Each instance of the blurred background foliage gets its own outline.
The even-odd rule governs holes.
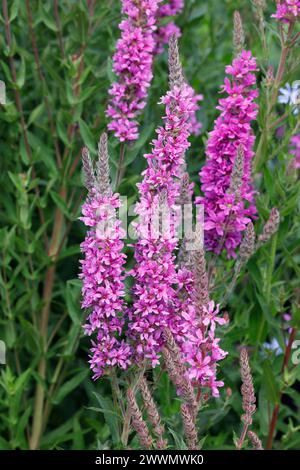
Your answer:
[[[1,158],[0,162],[1,260],[0,284],[1,300],[0,337],[7,345],[7,365],[0,365],[0,449],[54,448],[77,449],[120,448],[120,422],[111,397],[109,378],[93,383],[87,362],[89,342],[82,334],[83,313],[80,308],[80,283],[77,278],[80,255],[79,246],[85,235],[84,226],[77,220],[85,194],[81,173],[81,149],[84,142],[95,155],[99,136],[106,126],[105,110],[108,98],[107,91],[113,79],[111,59],[119,33],[120,2],[116,0],[77,1],[73,0],[2,0],[0,23],[0,79],[6,82],[7,101],[0,109]],[[293,314],[293,325],[298,328],[300,315],[299,256],[299,179],[286,175],[289,137],[299,118],[291,113],[286,120],[284,137],[279,139],[271,133],[264,143],[264,163],[255,175],[259,216],[256,226],[259,231],[272,206],[278,207],[282,216],[279,233],[250,260],[227,306],[231,321],[221,342],[229,354],[218,374],[226,383],[219,400],[214,399],[200,412],[199,431],[205,449],[233,449],[233,433],[240,430],[241,403],[238,358],[240,345],[248,345],[259,404],[254,427],[263,441],[267,437],[272,411],[280,399],[280,391],[286,391],[280,409],[274,448],[300,449],[299,416],[299,367],[292,367],[282,375],[283,353],[288,335],[283,313]],[[204,160],[205,141],[217,115],[216,107],[225,67],[232,59],[232,16],[236,8],[243,17],[248,48],[259,58],[261,88],[259,120],[255,130],[259,139],[265,116],[265,90],[263,78],[269,64],[278,65],[280,48],[275,21],[269,19],[275,4],[270,0],[265,15],[269,51],[263,49],[253,6],[250,0],[187,0],[184,11],[176,20],[182,31],[180,50],[186,76],[193,87],[205,96],[199,116],[203,124],[201,136],[194,138],[188,154],[189,168],[194,181]],[[163,111],[157,103],[168,87],[167,70],[167,51],[155,59],[153,82],[147,106],[141,118],[141,138],[125,155],[125,175],[118,190],[133,202],[145,163],[143,158]],[[184,448],[179,411],[179,402],[167,377],[163,375],[155,391],[167,428],[173,430],[169,437],[175,448]],[[229,283],[233,261],[221,260],[213,295],[214,301],[220,302]],[[291,54],[285,81],[300,79],[299,48]],[[118,165],[118,142],[110,137],[110,152],[113,179]],[[281,349],[264,352],[263,343],[278,340]],[[138,446],[134,437],[130,446]]]

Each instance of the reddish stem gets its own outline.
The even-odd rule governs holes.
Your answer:
[[[266,447],[267,451],[272,449],[274,435],[278,418],[280,406],[280,404],[283,394],[283,389],[280,393],[279,397],[279,401],[275,406],[273,411],[271,420],[269,428],[269,432]],[[292,328],[289,338],[288,344],[285,351],[284,359],[281,370],[281,373],[285,372],[284,371],[288,366],[291,354],[293,342],[294,342],[297,330],[296,328]]]

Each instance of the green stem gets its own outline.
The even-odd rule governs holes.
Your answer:
[[[266,299],[268,306],[269,306],[271,298],[272,282],[272,277],[274,269],[278,237],[278,236],[277,232],[273,237],[271,243],[271,248],[270,259],[267,270],[265,284]],[[266,321],[264,316],[263,316],[260,326],[257,338],[257,346],[256,350],[255,357],[257,357],[258,351]]]

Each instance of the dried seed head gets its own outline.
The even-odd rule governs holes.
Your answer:
[[[177,36],[173,35],[170,37],[169,44],[169,82],[171,90],[175,86],[181,87],[185,81],[184,79],[182,67],[179,55]]]
[[[107,134],[103,133],[100,138],[98,146],[98,161],[96,166],[96,170],[97,184],[101,194],[104,195],[108,195],[111,193],[110,178],[109,158],[108,151],[108,143]]]
[[[90,156],[88,149],[85,146],[82,150],[82,160],[84,176],[84,183],[89,192],[91,192],[95,187],[95,177],[93,165]]]
[[[242,384],[241,391],[242,396],[243,400],[243,404],[242,406],[245,413],[241,418],[241,419],[245,424],[250,425],[252,424],[252,416],[256,410],[256,404],[255,406],[256,401],[251,370],[249,364],[249,360],[247,350],[243,348],[240,354],[240,363]]]
[[[235,55],[238,56],[242,51],[245,47],[245,38],[243,26],[241,17],[239,12],[235,10],[234,15],[234,19],[233,24],[234,22],[233,42]]]
[[[248,431],[248,436],[252,444],[252,445],[255,450],[264,450],[262,444],[261,440],[258,437],[255,432],[251,431]]]
[[[262,234],[258,237],[258,242],[259,246],[265,243],[270,240],[270,239],[278,230],[278,229],[280,222],[280,216],[279,211],[275,208],[274,207],[271,211],[268,221],[264,225]]]
[[[181,407],[181,412],[184,428],[186,438],[189,450],[199,450],[197,432],[194,420],[189,408],[186,404],[182,404]]]
[[[234,194],[238,197],[239,197],[240,193],[240,189],[242,185],[244,172],[244,150],[241,144],[238,148],[232,171],[230,185],[229,189],[229,193]]]
[[[158,438],[156,444],[159,449],[165,449],[167,446],[167,441],[163,437],[164,431],[164,427],[161,423],[160,416],[156,405],[153,398],[146,379],[142,377],[139,383],[140,390],[141,392],[148,418],[153,427],[153,431]]]
[[[242,241],[240,247],[239,255],[242,262],[242,263],[246,263],[255,251],[255,237],[256,237],[253,224],[254,223],[250,222],[247,225],[245,233]]]
[[[127,396],[128,404],[131,416],[132,424],[136,432],[140,442],[142,448],[150,449],[153,442],[151,437],[146,423],[143,419],[142,414],[139,408],[137,403],[132,389],[127,389]]]

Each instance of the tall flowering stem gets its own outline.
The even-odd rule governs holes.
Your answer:
[[[234,257],[236,249],[240,244],[242,239],[242,234],[250,220],[254,217],[256,212],[251,175],[251,165],[254,154],[253,147],[255,138],[250,124],[257,118],[257,105],[254,101],[259,93],[255,87],[256,83],[255,73],[257,69],[256,61],[249,51],[243,50],[239,56],[233,60],[232,65],[226,67],[227,77],[221,90],[229,95],[225,98],[220,99],[217,109],[221,112],[215,123],[214,130],[210,133],[206,150],[207,160],[200,173],[201,187],[204,196],[197,199],[197,202],[204,205],[205,215],[205,242],[207,249],[218,254],[225,248],[228,257]],[[230,189],[231,179],[239,148],[243,149],[243,156],[244,160],[242,181],[238,196]]]
[[[82,307],[88,311],[87,323],[83,326],[86,334],[91,335],[96,333],[96,339],[92,341],[90,365],[96,379],[103,375],[106,371],[115,366],[125,369],[130,364],[130,347],[120,338],[124,324],[122,313],[124,306],[124,265],[127,257],[122,253],[124,232],[120,225],[120,221],[116,217],[116,212],[120,205],[119,194],[112,194],[109,183],[108,167],[107,138],[103,134],[99,146],[99,159],[95,176],[87,150],[83,150],[84,166],[89,192],[87,199],[82,208],[82,221],[89,229],[81,247],[84,258],[81,262],[81,272],[79,276],[83,280],[82,295]]]
[[[159,362],[159,358],[163,343],[163,331],[170,323],[176,302],[176,292],[174,285],[177,281],[177,276],[174,251],[177,247],[176,229],[177,217],[173,210],[180,192],[180,176],[185,163],[184,155],[189,146],[188,138],[191,132],[191,114],[194,106],[190,87],[180,78],[178,83],[171,81],[171,90],[160,100],[165,106],[164,126],[157,129],[157,138],[152,141],[153,150],[150,154],[145,155],[148,165],[147,169],[143,173],[143,181],[138,185],[140,200],[136,207],[136,212],[139,218],[136,228],[139,239],[135,246],[135,255],[136,265],[131,273],[135,282],[133,290],[134,302],[129,314],[130,318],[129,328],[130,336],[134,344],[137,355],[137,359],[145,357],[155,367]],[[166,230],[155,229],[155,221],[160,218],[159,214],[162,207],[166,210],[163,219],[165,223],[168,219],[168,226]],[[170,46],[170,56],[177,51],[175,44],[177,39],[173,37]],[[176,59],[170,60],[170,64],[175,63]],[[169,76],[175,76],[172,69]]]
[[[116,51],[113,58],[113,69],[119,80],[113,83],[109,91],[111,98],[107,111],[107,115],[111,120],[108,127],[121,142],[136,140],[139,137],[137,116],[145,106],[148,91],[152,78],[152,67],[155,44],[154,32],[156,28],[156,23],[158,7],[161,0],[122,0],[122,12],[126,18],[120,23],[121,37],[118,41],[116,47]]]

